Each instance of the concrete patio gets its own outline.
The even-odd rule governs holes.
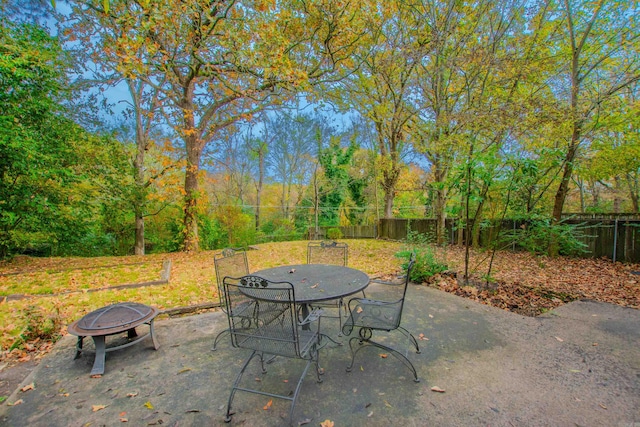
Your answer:
[[[415,384],[408,369],[393,357],[383,358],[375,348],[360,351],[352,373],[344,372],[350,357],[348,346],[325,347],[320,354],[325,373],[323,383],[318,384],[310,372],[305,379],[294,414],[293,424],[316,426],[328,418],[337,426],[640,426],[640,311],[603,303],[576,301],[538,318],[529,318],[486,306],[424,286],[410,286],[402,324],[417,336],[424,333],[420,354],[408,353],[422,381]],[[103,378],[89,378],[94,355],[86,354],[74,361],[75,337],[66,336],[0,408],[0,426],[108,426],[125,425],[202,426],[235,425],[252,426],[279,426],[288,424],[289,402],[275,399],[267,410],[268,397],[239,392],[234,402],[235,415],[230,425],[223,422],[230,386],[248,352],[232,348],[227,338],[212,352],[213,337],[228,325],[222,311],[174,319],[158,319],[155,326],[160,348],[154,352],[150,340],[108,354]],[[293,388],[294,376],[303,366],[300,362],[277,358],[262,375],[257,364],[252,364],[246,378],[283,393]],[[367,289],[367,296],[382,299],[389,288],[375,283]],[[324,319],[323,331],[337,337],[337,319]],[[431,391],[436,386],[445,392]]]

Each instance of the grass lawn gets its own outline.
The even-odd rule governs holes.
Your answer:
[[[143,256],[84,258],[44,258],[16,257],[10,262],[0,262],[0,297],[16,294],[37,295],[32,298],[0,302],[0,350],[6,352],[30,323],[44,321],[49,318],[64,326],[96,309],[116,302],[133,301],[165,309],[218,301],[217,289],[213,264],[214,250],[191,254],[185,253],[157,254]],[[347,241],[349,248],[349,265],[365,272],[372,277],[395,273],[399,268],[400,260],[393,255],[402,247],[401,243],[364,239]],[[250,271],[281,265],[306,263],[306,241],[256,244],[247,253]],[[88,292],[86,290],[126,284],[159,280],[162,264],[167,258],[172,261],[171,277],[167,285]]]
[[[0,360],[6,357],[29,360],[33,354],[43,355],[52,346],[51,339],[23,342],[18,337],[31,329],[49,327],[54,333],[65,332],[65,326],[89,312],[109,304],[126,301],[138,302],[164,309],[219,302],[212,258],[217,251],[204,251],[197,253],[156,254],[139,257],[64,258],[39,258],[17,257],[10,262],[0,262],[0,297],[18,293],[36,295],[32,298],[0,300]],[[472,286],[465,286],[459,279],[464,275],[464,247],[450,246],[434,250],[438,261],[445,263],[454,274],[436,275],[429,285],[447,292],[524,315],[534,316],[571,301],[583,298],[640,309],[640,264],[613,263],[604,259],[552,258],[520,252],[500,251],[492,262],[491,283],[487,284],[480,278],[488,272],[490,253],[472,251],[469,266]],[[394,255],[404,247],[403,243],[369,239],[345,240],[349,247],[349,266],[362,270],[372,278],[390,276],[399,272],[401,260]],[[306,263],[306,241],[255,244],[247,253],[250,271],[276,266]],[[159,280],[163,261],[172,260],[170,283],[157,286],[89,291],[110,286]],[[9,354],[8,349],[17,345],[18,349]]]

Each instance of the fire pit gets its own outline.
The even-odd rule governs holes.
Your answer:
[[[155,338],[153,322],[158,313],[156,308],[137,303],[117,303],[91,312],[68,326],[68,333],[78,336],[75,359],[79,358],[83,350],[83,341],[85,337],[92,336],[95,346],[95,359],[91,372],[91,376],[101,376],[104,372],[105,358],[106,352],[122,349],[137,343],[150,336],[153,343],[154,349],[158,350],[158,344]],[[119,334],[127,331],[127,343],[106,348],[106,336]],[[135,328],[146,323],[149,327],[149,332],[141,336],[137,335]]]

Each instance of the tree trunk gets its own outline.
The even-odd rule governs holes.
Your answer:
[[[630,197],[632,204],[632,209],[634,213],[640,213],[639,199],[638,188],[638,180],[636,176],[635,180],[631,175],[627,173],[626,176],[626,180],[628,185]]]
[[[144,219],[142,212],[136,206],[135,211],[135,244],[134,251],[135,255],[145,255],[145,245],[144,230],[145,226]]]
[[[464,195],[465,194],[461,193],[460,207],[461,207],[460,213],[458,218],[457,241],[457,245],[463,245],[464,241],[465,229],[467,225],[464,220],[466,213],[464,199]]]
[[[394,192],[392,191],[385,191],[384,198],[384,218],[393,218],[393,210]]]
[[[484,199],[480,201],[477,209],[473,219],[472,238],[472,246],[476,248],[480,248],[480,244],[481,220],[483,212],[484,203]]]
[[[263,187],[264,176],[265,164],[265,160],[264,145],[261,145],[258,151],[259,170],[259,174],[258,181],[256,189],[256,200],[255,223],[255,227],[258,231],[260,227],[260,214],[261,198]]]
[[[136,194],[134,199],[135,233],[135,240],[134,251],[135,255],[145,255],[144,220],[144,212],[146,200],[146,189],[144,173],[144,159],[147,146],[146,141],[142,133],[141,125],[137,123],[136,130],[136,138],[137,152],[134,161],[134,168],[136,188]]]
[[[446,204],[446,189],[444,185],[444,181],[446,174],[440,160],[436,159],[437,160],[434,164],[434,177],[436,188],[436,196],[434,210],[436,221],[436,242],[439,246],[444,243],[446,238],[446,214],[445,210]]]
[[[195,126],[195,121],[193,112],[195,109],[192,103],[187,99],[183,105],[185,134],[184,139],[186,147],[187,160],[185,171],[185,179],[184,230],[183,251],[199,251],[199,239],[197,217],[198,210],[199,188],[198,177],[203,145],[202,141]],[[187,95],[193,97],[193,87]]]
[[[574,130],[573,130],[570,144],[568,148],[564,163],[562,178],[555,196],[552,217],[554,222],[556,223],[560,222],[564,205],[569,189],[569,185],[574,169],[573,165],[578,149],[581,133],[581,123],[574,123]]]
[[[191,144],[187,141],[187,162],[185,174],[185,188],[184,221],[184,236],[183,251],[199,251],[199,242],[197,216],[198,201],[199,191],[198,178],[200,155],[200,151],[192,145],[196,145],[194,140]],[[189,137],[187,140],[195,139],[195,137]]]
[[[589,181],[589,185],[592,197],[592,207],[596,209],[598,209],[600,204],[600,191],[598,187],[598,182],[595,180]]]
[[[621,203],[622,201],[620,196],[621,192],[621,188],[620,177],[615,175],[614,180],[614,194],[613,209],[614,213],[620,213],[621,209]]]
[[[129,90],[134,102],[136,150],[136,155],[133,162],[134,166],[134,178],[136,186],[136,193],[134,199],[135,233],[134,255],[145,255],[144,222],[144,214],[146,207],[146,202],[147,186],[145,180],[145,154],[148,147],[148,141],[143,122],[143,115],[141,103],[143,85],[139,83],[138,88],[131,80],[127,80]]]

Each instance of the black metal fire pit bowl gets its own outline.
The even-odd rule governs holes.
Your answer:
[[[68,326],[68,333],[78,336],[75,359],[79,358],[83,350],[83,339],[88,336],[92,337],[95,345],[95,359],[90,376],[100,376],[104,374],[106,352],[122,349],[137,343],[150,336],[155,350],[159,347],[155,337],[153,322],[159,312],[156,308],[137,303],[125,302],[107,306],[91,312]],[[127,342],[106,348],[106,337],[127,332]],[[149,325],[149,332],[143,336],[138,336],[135,328],[143,324]]]

